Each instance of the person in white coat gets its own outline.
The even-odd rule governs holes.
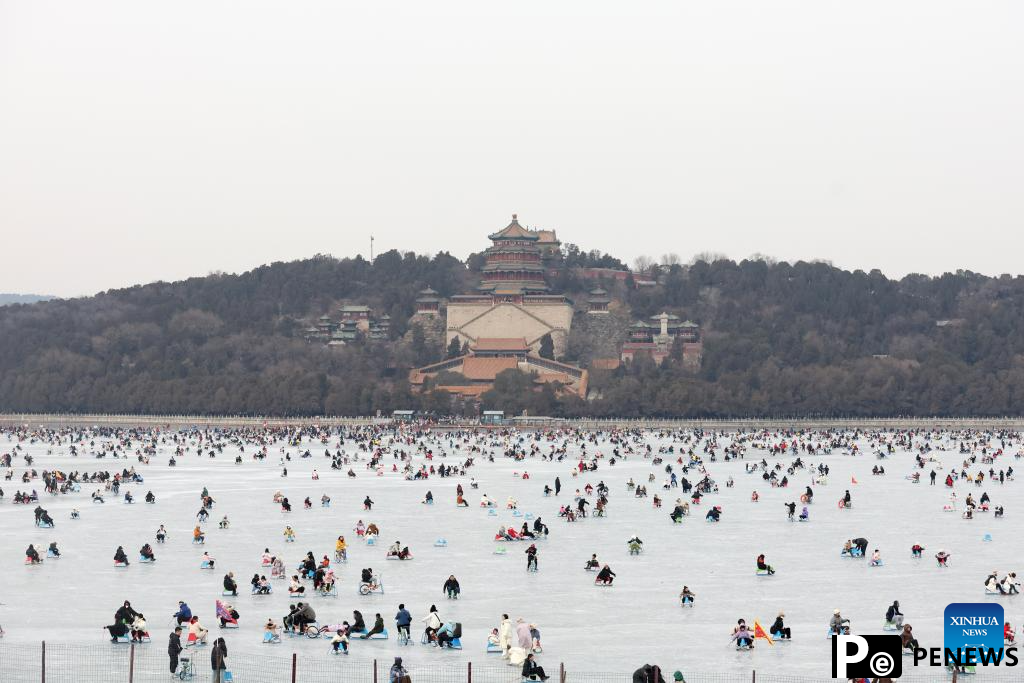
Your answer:
[[[425,625],[425,635],[427,636],[428,642],[434,642],[436,637],[436,633],[442,624],[435,605],[431,605],[428,615],[421,620]]]
[[[513,635],[513,628],[509,618],[508,614],[503,614],[499,629],[499,645],[503,657],[508,658],[509,647],[511,647]]]

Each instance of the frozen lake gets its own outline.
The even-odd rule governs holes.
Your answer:
[[[148,465],[129,459],[94,458],[86,441],[76,458],[68,454],[68,439],[57,445],[24,441],[15,456],[15,480],[1,482],[5,495],[0,511],[4,646],[48,640],[113,648],[102,629],[125,598],[148,617],[153,650],[163,653],[177,600],[185,600],[215,636],[225,636],[233,659],[269,652],[260,642],[265,619],[282,620],[290,601],[285,582],[276,581],[273,596],[251,597],[247,586],[265,547],[284,558],[289,574],[307,550],[332,557],[336,537],[343,534],[349,542],[349,563],[335,566],[340,588],[338,598],[310,598],[321,624],[350,620],[355,608],[369,620],[379,610],[392,634],[391,641],[355,642],[350,658],[337,660],[337,666],[400,654],[409,664],[500,660],[484,653],[485,638],[504,613],[538,624],[545,650],[538,661],[553,669],[561,661],[575,670],[630,671],[647,661],[687,672],[771,670],[827,678],[831,659],[826,633],[832,610],[839,607],[858,633],[880,633],[886,606],[897,599],[923,647],[941,646],[943,609],[948,603],[993,600],[984,594],[983,581],[990,570],[1019,571],[1024,543],[1017,520],[1024,514],[1020,482],[955,483],[960,499],[985,492],[1007,511],[1004,520],[980,513],[973,521],[943,510],[951,494],[941,480],[965,459],[950,435],[929,442],[938,450],[916,486],[904,477],[914,469],[914,455],[902,448],[882,462],[874,457],[871,438],[855,438],[863,454],[800,455],[806,464],[826,463],[831,470],[827,485],[816,485],[809,524],[787,522],[783,502],[795,501],[811,479],[810,469],[798,470],[787,488],[774,488],[744,466],[765,459],[788,466],[796,456],[774,457],[748,443],[744,460],[722,462],[730,434],[717,438],[717,461],[704,463],[720,487],[677,526],[667,516],[681,489],[662,490],[666,463],[682,474],[673,454],[657,467],[641,454],[641,444],[681,447],[680,439],[649,433],[627,445],[637,452],[608,465],[614,446],[603,436],[586,446],[587,454],[602,453],[598,471],[573,476],[582,441],[561,436],[538,444],[542,452],[564,444],[568,455],[559,463],[529,457],[521,463],[501,456],[509,436],[477,437],[463,444],[444,436],[432,441],[435,465],[477,458],[466,476],[410,481],[390,469],[395,457],[388,436],[383,437],[385,475],[366,470],[367,453],[352,465],[356,478],[331,468],[323,450],[339,451],[337,440],[270,445],[267,459],[254,462],[249,444],[239,465],[232,445],[213,458],[190,451],[168,468],[174,444],[162,443]],[[105,505],[90,504],[89,493],[100,486],[83,483],[81,493],[52,497],[44,493],[40,478],[30,483],[57,522],[54,530],[34,527],[32,507],[10,503],[24,469],[23,454],[33,455],[35,470],[89,471],[135,467],[146,482],[128,486],[139,502],[131,507],[109,493]],[[436,603],[442,619],[462,622],[464,651],[397,646],[392,619],[400,602],[412,612],[415,643],[430,605]],[[543,517],[552,532],[539,546],[539,573],[526,573],[525,543],[507,544],[507,555],[494,555],[493,535],[500,525],[523,523],[503,507],[509,495],[518,499],[520,511]],[[769,627],[780,610],[794,633],[793,642],[739,653],[727,642],[738,617]],[[602,480],[611,488],[607,518],[568,523],[558,517],[558,506],[572,501],[575,490]],[[215,627],[213,606],[229,569],[239,582],[240,630],[222,632]],[[861,535],[882,552],[884,567],[839,557],[843,540]],[[193,546],[190,538],[204,485],[217,502],[205,529],[206,546]],[[583,566],[593,552],[619,575],[611,589],[597,588]],[[362,566],[381,572],[387,594],[360,597],[356,590]],[[50,541],[58,541],[64,559],[24,567],[24,549],[33,542],[43,554]],[[291,651],[323,654],[325,641],[296,638],[273,648],[277,657]],[[375,548],[358,541],[353,529],[359,518],[382,528],[381,542]],[[630,477],[666,500],[661,510],[626,489]],[[384,561],[385,548],[396,539],[411,547],[412,562]],[[991,467],[1016,469],[1019,442],[1013,441]],[[441,586],[450,573],[462,583],[462,600],[445,600]],[[778,573],[769,579],[755,576],[754,559],[762,551]],[[695,609],[681,609],[677,596],[685,583],[698,595]],[[1003,600],[1008,621],[1021,625],[1020,598]],[[127,569],[114,569],[111,556],[122,544],[133,564]],[[634,533],[645,540],[643,555],[630,557],[625,542]],[[158,562],[138,565],[138,548],[152,542]],[[271,499],[278,489],[288,496],[295,510],[286,516]],[[483,492],[500,504],[496,518],[477,506]],[[938,569],[932,555],[942,547],[953,555],[948,569]],[[704,523],[704,512],[714,504],[724,509],[720,524]],[[198,569],[204,549],[217,559],[217,572]],[[561,477],[561,497],[543,497],[542,488]],[[470,508],[455,507],[455,487],[462,482]],[[161,523],[170,531],[166,545],[157,545],[153,534]],[[849,487],[854,507],[843,511],[835,503]],[[18,440],[2,434],[0,453],[12,453]],[[287,478],[281,478],[280,449],[291,455]],[[282,542],[285,523],[296,529],[297,543]],[[917,542],[926,548],[924,560],[911,559],[910,547]],[[496,457],[494,462],[468,450],[472,442]],[[981,444],[968,447],[980,457],[968,472],[981,470]],[[216,522],[226,513],[232,527],[219,531]],[[141,504],[147,490],[157,495],[156,505]],[[935,487],[927,482],[930,467],[940,472]],[[348,440],[340,449],[354,457],[357,446]],[[376,502],[371,513],[362,511],[367,494]],[[876,463],[886,467],[885,477],[870,474]],[[318,505],[324,492],[333,499],[329,509]],[[436,505],[419,503],[429,488]],[[702,476],[692,467],[686,478],[695,483]],[[448,540],[446,549],[432,546],[439,536]],[[72,507],[80,508],[81,520],[69,519]],[[414,467],[430,462],[415,452]],[[312,510],[301,507],[306,495],[314,501]],[[297,458],[308,447],[313,458]],[[471,475],[481,486],[470,491]]]

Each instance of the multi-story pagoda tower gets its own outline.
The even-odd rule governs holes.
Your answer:
[[[482,270],[481,291],[502,294],[542,294],[550,290],[544,278],[545,268],[542,262],[542,250],[538,243],[540,238],[537,232],[525,229],[518,223],[517,215],[513,214],[511,223],[499,232],[489,235],[492,245],[485,252],[486,262]]]

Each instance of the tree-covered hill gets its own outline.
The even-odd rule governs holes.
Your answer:
[[[428,285],[444,296],[473,290],[477,258],[464,263],[445,253],[427,257],[390,251],[373,260],[319,257],[264,266],[239,275],[220,274],[109,291],[93,297],[0,307],[0,407],[1,411],[177,412],[297,415],[366,414],[414,406],[441,411],[476,411],[437,394],[411,395],[405,380],[408,367],[442,358],[446,350],[409,326],[418,291]],[[716,261],[656,268],[658,287],[605,284],[627,316],[646,318],[664,310],[700,322],[704,335],[703,365],[694,373],[673,358],[660,368],[641,360],[624,369],[592,371],[592,400],[560,398],[555,390],[531,391],[530,384],[507,376],[484,399],[485,407],[561,415],[714,416],[1020,415],[1024,404],[1024,277],[988,277],[968,272],[890,280],[878,272],[845,271],[826,264]],[[330,348],[305,342],[301,331],[343,302],[362,302],[391,317],[391,340]],[[578,300],[595,284],[568,267],[551,282],[554,288]],[[615,267],[615,258],[567,249],[574,266]]]

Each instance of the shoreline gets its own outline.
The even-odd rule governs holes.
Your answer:
[[[539,417],[509,417],[499,424],[482,424],[478,419],[464,418],[441,422],[408,421],[411,426],[434,429],[576,429],[588,431],[601,431],[611,429],[700,429],[722,431],[860,429],[937,429],[950,430],[973,429],[1001,429],[1024,430],[1024,417],[976,418],[931,417],[927,418],[833,418],[668,419],[593,418],[575,419]],[[328,427],[386,425],[395,421],[388,417],[278,417],[177,415],[0,413],[0,426],[19,426],[57,428],[66,427],[97,427],[226,428],[264,427],[277,428],[315,425]]]

